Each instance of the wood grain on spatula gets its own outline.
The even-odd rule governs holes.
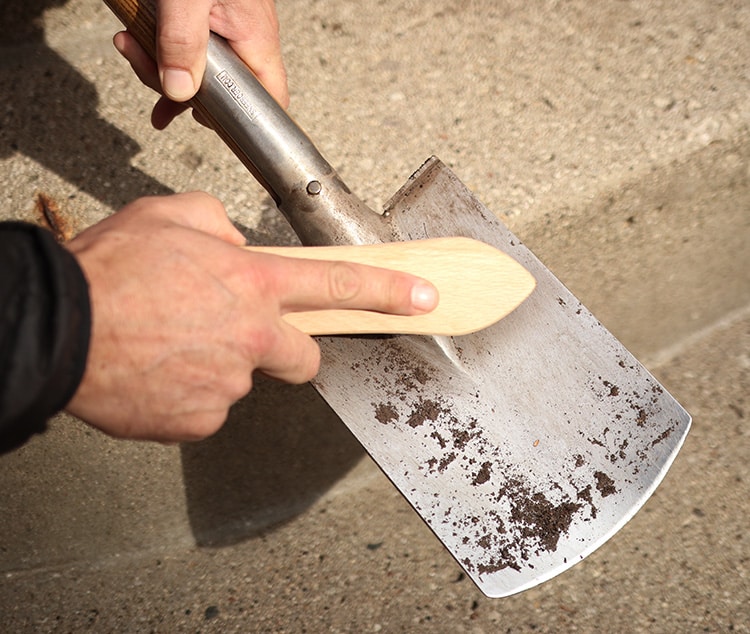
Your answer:
[[[289,324],[310,335],[361,334],[400,334],[463,335],[486,328],[501,319],[519,306],[534,289],[535,281],[532,275],[509,255],[481,241],[460,237],[441,238],[369,245],[318,247],[247,247],[248,250],[304,259],[352,262],[407,272],[428,280],[437,287],[440,299],[437,307],[430,313],[412,316],[401,316],[361,310],[324,310],[288,313],[283,317]]]

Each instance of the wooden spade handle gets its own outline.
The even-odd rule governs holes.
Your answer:
[[[360,310],[328,310],[288,313],[283,318],[297,329],[312,335],[359,334],[396,334],[463,335],[488,327],[518,307],[536,286],[531,274],[511,257],[489,245],[473,239],[461,237],[445,237],[432,239],[353,246],[313,247],[246,247],[252,251],[305,259],[352,262],[407,272],[429,280],[438,288],[440,299],[438,306],[430,313],[413,316],[400,316]]]
[[[133,35],[139,43],[153,59],[156,59],[156,9],[155,0],[104,0],[105,3]]]

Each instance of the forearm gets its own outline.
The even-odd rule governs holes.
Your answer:
[[[91,325],[89,298],[86,280],[74,257],[54,240],[49,232],[30,224],[6,222],[0,224],[0,452],[19,446],[33,434],[44,431],[46,420],[64,407],[73,396],[82,378],[86,363]]]

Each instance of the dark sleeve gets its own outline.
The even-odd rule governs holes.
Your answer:
[[[22,445],[32,434],[44,431],[47,419],[63,408],[73,396],[83,376],[88,350],[91,322],[88,286],[82,271],[72,254],[56,242],[51,233],[34,225],[17,222],[1,222],[0,227],[0,453]]]

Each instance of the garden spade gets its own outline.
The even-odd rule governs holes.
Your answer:
[[[203,85],[193,104],[268,191],[305,245],[364,244],[458,236],[475,239],[501,250],[522,265],[536,280],[536,289],[514,311],[490,327],[465,336],[384,335],[321,337],[322,367],[313,384],[478,587],[490,597],[502,597],[527,589],[556,575],[583,559],[619,530],[648,499],[672,463],[688,432],[691,417],[623,346],[506,227],[471,194],[454,173],[434,157],[426,161],[388,203],[383,213],[374,213],[355,197],[302,131],[270,97],[222,39],[212,35]],[[105,0],[151,55],[154,51],[154,13],[152,1]]]

